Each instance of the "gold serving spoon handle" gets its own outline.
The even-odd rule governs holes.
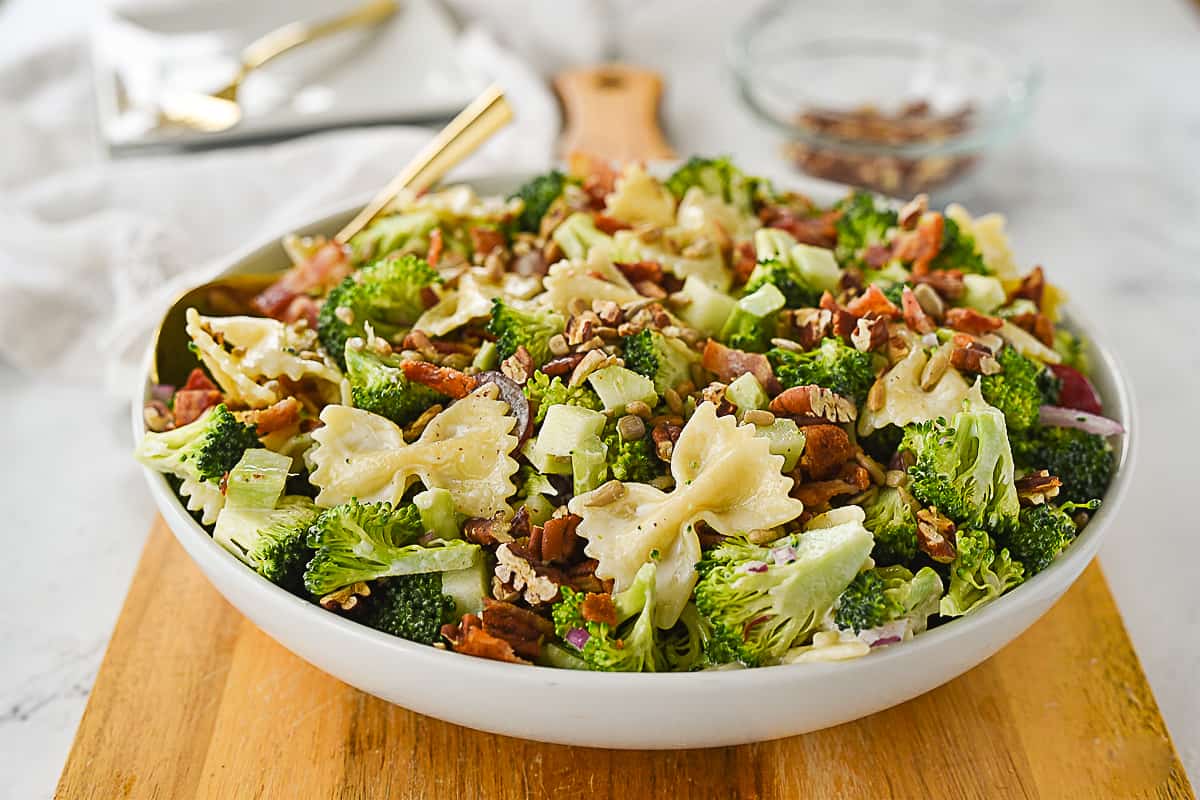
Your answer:
[[[335,234],[334,241],[344,244],[383,213],[400,192],[407,190],[417,193],[427,190],[512,119],[512,111],[501,89],[493,84],[462,111],[391,180],[354,218]],[[184,292],[175,300],[162,319],[155,333],[151,378],[154,383],[181,383],[196,361],[189,349],[185,326],[186,311],[190,306],[207,315],[232,315],[244,313],[252,297],[279,278],[284,271],[266,273],[227,275]]]

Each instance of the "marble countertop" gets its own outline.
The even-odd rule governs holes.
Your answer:
[[[1112,4],[1065,0],[1030,6],[995,0],[984,6],[1030,13],[1010,20],[1017,43],[1044,64],[1047,77],[1033,123],[1018,141],[991,160],[965,200],[971,209],[1006,212],[1019,261],[1042,264],[1098,326],[1133,381],[1139,407],[1137,477],[1100,559],[1191,780],[1200,781],[1200,606],[1195,600],[1200,531],[1191,503],[1197,489],[1188,464],[1200,449],[1200,430],[1185,411],[1200,398],[1200,350],[1187,346],[1200,312],[1200,138],[1200,7],[1183,0]],[[130,459],[127,407],[92,386],[26,376],[0,365],[0,452],[6,453],[2,499],[7,513],[0,529],[9,578],[0,587],[0,797],[33,798],[51,795],[153,515],[141,476]],[[680,152],[728,152],[750,169],[778,169],[777,142],[739,109],[720,54],[734,20],[729,11],[693,12],[689,3],[667,1],[640,5],[624,28],[625,50],[666,76],[665,124]],[[64,21],[47,9],[80,11],[81,2],[12,0],[0,9],[0,50],[63,31]],[[663,48],[660,32],[676,30],[685,8],[689,31]]]

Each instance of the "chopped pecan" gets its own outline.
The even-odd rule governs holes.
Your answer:
[[[549,266],[542,251],[537,249],[532,249],[515,257],[512,264],[512,270],[515,274],[523,276],[544,276],[548,271]]]
[[[832,334],[847,340],[856,328],[858,319],[856,315],[838,304],[832,294],[827,291],[822,294],[819,304],[820,308],[829,312],[832,316]]]
[[[854,449],[845,430],[834,424],[807,425],[803,429],[806,438],[805,445],[799,464],[800,468],[810,480],[826,480],[838,474],[844,464],[854,456]]]
[[[594,574],[599,562],[594,559],[587,559],[569,567],[565,571],[566,581],[570,586],[578,591],[593,592],[611,592],[613,585],[612,579],[601,580]]]
[[[477,388],[478,382],[475,377],[458,370],[433,364],[428,362],[411,360],[402,362],[401,368],[406,378],[426,386],[452,398],[459,399],[465,397]]]
[[[981,335],[1000,329],[1003,325],[1003,319],[986,315],[972,308],[959,307],[949,309],[945,315],[945,324],[955,330],[976,335]]]
[[[898,223],[901,228],[907,230],[912,230],[928,209],[928,194],[920,193],[903,206],[898,215]]]
[[[614,627],[618,624],[615,606],[613,603],[611,594],[605,593],[588,593],[585,597],[580,609],[583,620],[604,624]]]
[[[1045,314],[1038,312],[1029,312],[1022,314],[1016,315],[1009,319],[1012,323],[1034,335],[1040,342],[1048,347],[1053,347],[1054,341],[1054,325]]]
[[[582,312],[569,318],[566,325],[565,334],[568,345],[577,346],[590,339],[594,334],[595,329],[600,327],[600,321],[597,315],[588,308]]]
[[[542,533],[540,537],[540,557],[543,562],[566,562],[571,560],[578,551],[578,538],[576,530],[582,518],[574,514],[568,514],[549,519],[542,528]]]
[[[900,311],[883,293],[877,285],[872,284],[865,293],[851,301],[846,308],[852,314],[859,317],[871,317],[893,319],[900,317]]]
[[[880,317],[864,318],[859,319],[856,327],[850,336],[851,344],[857,349],[863,352],[871,352],[886,344],[890,337],[889,325],[887,319]]]
[[[485,598],[483,611],[481,615],[484,631],[509,643],[517,654],[532,659],[538,655],[544,637],[550,636],[554,634],[553,623],[532,611],[507,603]]]
[[[815,348],[821,341],[832,333],[833,325],[833,313],[826,309],[801,309],[794,312],[793,317],[793,325],[798,329],[798,342],[802,349],[807,350]]]
[[[959,270],[931,270],[924,274],[913,277],[913,282],[918,285],[924,285],[928,286],[938,293],[942,298],[952,301],[961,297],[965,292],[965,284],[963,273]]]
[[[662,421],[655,424],[651,432],[651,438],[655,445],[656,454],[660,460],[670,463],[674,445],[682,431],[682,425],[669,422]]]
[[[569,375],[583,359],[586,353],[582,352],[578,352],[550,359],[541,368],[542,372],[551,377]]]
[[[826,212],[816,216],[802,216],[790,209],[780,206],[767,205],[759,211],[759,216],[765,227],[775,228],[787,231],[800,243],[831,249],[836,245],[837,239],[836,223],[841,213],[837,211]]]
[[[863,274],[861,270],[854,266],[847,266],[842,272],[838,285],[840,291],[846,296],[852,297],[858,294],[863,290],[865,283]]]
[[[540,574],[533,563],[514,547],[512,543],[505,543],[496,549],[497,562],[494,575],[501,581],[519,591],[527,602],[533,606],[552,602],[557,599],[559,591],[558,584],[547,575]]]
[[[894,252],[896,258],[911,265],[913,276],[925,275],[929,270],[929,266],[940,250],[944,229],[944,218],[940,212],[927,212],[921,216],[915,230],[902,232],[896,239]]]
[[[441,633],[455,652],[500,661],[522,664],[531,663],[516,655],[511,644],[505,640],[485,631],[482,620],[474,614],[467,614],[456,624],[447,624],[442,626]]]
[[[507,243],[504,233],[495,228],[472,226],[468,231],[474,253],[478,256],[487,256],[498,248],[503,249]]]
[[[501,362],[500,369],[503,374],[518,385],[524,385],[533,374],[535,367],[532,357],[524,346],[520,344],[513,355]]]
[[[1059,494],[1062,481],[1044,469],[1029,474],[1017,479],[1015,483],[1019,499],[1022,506],[1042,505]]]
[[[757,265],[757,256],[754,243],[748,239],[737,243],[734,248],[732,265],[734,274],[734,282],[738,285],[746,284]]]
[[[803,503],[806,509],[818,509],[823,507],[836,497],[857,494],[870,487],[870,476],[867,470],[858,464],[850,463],[844,466],[840,477],[831,480],[799,483],[793,489],[791,494]]]
[[[994,355],[981,345],[973,345],[966,347],[955,347],[950,356],[950,364],[959,370],[982,375],[994,375],[1004,370]]]
[[[614,326],[620,323],[624,315],[622,309],[617,303],[610,300],[602,300],[598,299],[593,301],[592,308],[601,322],[606,326]]]
[[[777,415],[800,417],[812,417],[835,423],[845,423],[857,419],[857,409],[853,401],[842,397],[828,389],[813,384],[786,389],[771,400],[768,410]]]
[[[725,383],[731,382],[742,374],[751,373],[769,393],[777,392],[780,386],[765,355],[758,353],[749,353],[722,345],[711,338],[706,344],[701,357],[701,366],[716,375],[718,379]]]
[[[956,528],[954,523],[948,518],[940,514],[935,507],[919,510],[917,514],[917,536],[919,549],[938,563],[950,563],[956,556],[955,536]]]
[[[921,306],[915,295],[910,287],[906,287],[902,290],[901,301],[904,320],[910,329],[919,334],[932,333],[936,328],[936,324]]]
[[[663,268],[660,262],[652,260],[644,260],[633,262],[614,262],[614,266],[622,273],[631,284],[635,284],[641,281],[649,281],[659,285],[663,279]]]
[[[174,427],[180,427],[194,421],[202,416],[206,410],[220,404],[222,400],[222,395],[218,390],[199,389],[183,389],[175,392],[173,404]]]
[[[1040,310],[1042,307],[1045,288],[1045,280],[1043,268],[1039,265],[1023,278],[1019,286],[1013,294],[1011,299],[1023,298],[1032,301]]]
[[[324,609],[332,611],[349,612],[359,607],[361,598],[369,597],[371,593],[370,587],[367,583],[360,581],[349,586],[339,589],[320,598],[319,603]]]
[[[264,409],[251,410],[244,413],[241,418],[243,422],[255,425],[259,436],[263,436],[289,427],[300,422],[301,403],[293,397],[287,397]]]
[[[482,518],[476,517],[468,519],[464,524],[463,532],[466,539],[476,544],[491,546],[512,542],[514,538],[510,531],[510,523],[504,519],[502,514],[489,518]]]
[[[667,290],[655,282],[647,280],[642,280],[634,283],[633,287],[641,296],[658,300],[663,300],[667,298],[668,294]]]

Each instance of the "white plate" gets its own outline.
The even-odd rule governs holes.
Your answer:
[[[549,742],[612,748],[667,749],[733,745],[799,734],[846,722],[893,706],[947,682],[986,659],[1029,627],[1063,594],[1093,558],[1116,515],[1129,483],[1137,431],[1132,394],[1110,353],[1097,345],[1093,330],[1072,315],[1073,326],[1091,343],[1093,378],[1110,414],[1131,430],[1116,445],[1119,466],[1103,505],[1078,539],[1051,566],[990,605],[900,644],[884,647],[854,661],[675,674],[629,674],[581,672],[495,662],[415,644],[351,622],[275,587],[224,550],[189,516],[159,472],[144,471],[154,499],[175,536],[226,599],[283,646],[328,673],[371,694],[423,714],[481,730]],[[276,236],[230,260],[227,272],[267,272],[288,264]],[[301,233],[331,233],[351,217],[356,206],[311,223]],[[143,436],[142,407],[148,388],[145,379],[134,388],[132,417],[135,439]],[[519,183],[519,177],[496,177],[472,182],[482,193],[507,191]],[[817,200],[830,201],[839,194],[820,184],[805,183]]]
[[[297,0],[254,3],[241,0],[141,0],[136,4],[127,1],[102,14],[93,39],[97,104],[103,138],[115,152],[146,148],[207,146],[278,137],[330,127],[386,122],[417,121],[449,117],[477,94],[486,81],[465,69],[458,61],[457,34],[450,18],[433,0],[402,0],[400,10],[379,25],[348,30],[287,53],[248,76],[238,95],[245,116],[237,126],[220,133],[206,133],[157,124],[158,99],[171,91],[215,91],[233,76],[240,52],[249,42],[287,22],[328,18],[360,5],[363,0]]]

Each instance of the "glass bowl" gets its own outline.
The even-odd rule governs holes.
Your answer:
[[[940,3],[887,4],[850,1],[771,2],[742,25],[731,46],[730,61],[739,94],[752,114],[786,137],[783,154],[797,169],[819,178],[859,186],[897,197],[944,190],[973,171],[985,154],[1013,136],[1028,119],[1039,82],[1037,68],[970,42],[970,34],[981,30],[978,17],[969,30]]]

